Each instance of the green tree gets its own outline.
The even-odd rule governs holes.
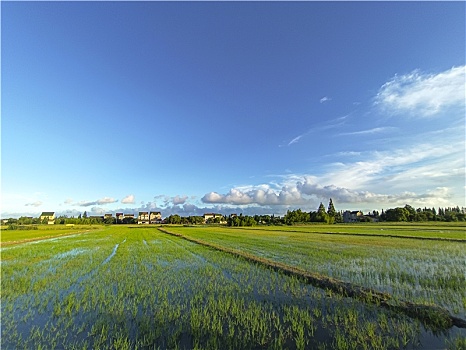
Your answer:
[[[324,204],[323,206],[322,201],[320,204],[316,215],[315,218],[317,222],[328,222],[328,216],[325,209]]]
[[[330,217],[334,217],[336,216],[336,212],[332,199],[330,198],[328,207],[327,212],[327,213]]]
[[[168,223],[171,224],[180,224],[181,222],[181,217],[177,214],[173,214],[175,215],[170,215],[168,218]]]
[[[330,198],[327,211],[327,222],[329,223],[333,223],[335,222],[336,212],[332,199]]]
[[[115,218],[111,217],[107,217],[104,219],[104,223],[107,224],[114,224],[115,222]]]
[[[389,209],[385,211],[385,220],[388,221],[392,221],[396,222],[403,221],[408,221],[409,215],[409,211],[404,208],[398,207],[393,209]]]

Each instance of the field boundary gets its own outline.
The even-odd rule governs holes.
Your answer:
[[[401,235],[386,234],[368,233],[367,234],[363,233],[339,232],[332,232],[310,231],[288,230],[282,230],[278,229],[270,230],[259,228],[252,228],[246,227],[245,230],[257,231],[278,232],[283,232],[300,233],[304,234],[307,233],[327,235],[335,235],[358,236],[376,237],[397,238],[408,239],[429,240],[449,242],[453,242],[466,243],[466,239],[465,239],[434,237],[417,236]],[[230,227],[233,229],[238,227]]]
[[[277,271],[289,276],[297,277],[303,280],[307,283],[319,288],[326,289],[344,296],[354,298],[392,310],[406,314],[410,317],[418,319],[427,327],[435,331],[445,330],[455,326],[459,328],[466,328],[466,320],[453,316],[445,309],[433,304],[420,304],[407,301],[395,300],[390,294],[363,287],[326,276],[315,273],[308,272],[295,267],[263,258],[258,257],[254,255],[198,239],[193,238],[177,233],[171,232],[164,228],[158,228],[158,230],[164,233],[181,238],[194,243],[243,258],[248,261],[260,264],[275,271]]]

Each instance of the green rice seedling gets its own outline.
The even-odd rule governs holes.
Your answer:
[[[36,243],[24,243],[3,251],[10,262],[2,273],[2,315],[2,348],[110,348],[114,346],[137,348],[202,348],[217,347],[258,349],[263,348],[295,348],[320,346],[329,349],[344,339],[350,348],[363,348],[364,344],[355,334],[364,332],[361,325],[386,318],[386,325],[374,328],[374,347],[381,338],[389,349],[406,334],[410,346],[427,331],[414,326],[408,317],[371,306],[360,301],[332,293],[328,295],[321,289],[309,285],[299,278],[288,276],[242,258],[223,253],[176,237],[167,236],[153,228],[136,228],[116,226],[93,232],[93,240],[86,240],[80,235]],[[254,248],[268,254],[266,249],[279,246],[266,241]],[[303,249],[309,249],[305,240],[300,238]],[[272,249],[271,254],[279,259],[280,253]],[[239,235],[236,241],[240,243],[245,239]],[[449,339],[449,334],[440,336]],[[24,329],[35,329],[31,333]]]

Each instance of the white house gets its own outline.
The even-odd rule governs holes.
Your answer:
[[[345,211],[343,214],[343,221],[344,223],[348,223],[359,222],[362,217],[363,217],[363,213],[360,211]]]

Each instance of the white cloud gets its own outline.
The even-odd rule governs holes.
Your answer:
[[[283,186],[282,189],[277,191],[272,189],[267,185],[260,185],[255,187],[249,186],[246,188],[234,188],[230,189],[229,193],[223,195],[216,192],[211,192],[205,195],[201,200],[205,203],[213,204],[246,205],[258,205],[262,206],[279,205],[294,205],[305,204],[305,201],[301,198],[301,194],[297,191],[296,187]]]
[[[299,207],[305,210],[314,210],[320,201],[326,202],[330,197],[337,203],[351,205],[362,205],[366,203],[367,207],[394,206],[409,204],[414,206],[461,205],[464,200],[464,194],[459,193],[464,185],[465,164],[464,155],[464,141],[450,138],[447,145],[444,140],[445,132],[441,132],[419,135],[419,140],[423,139],[430,143],[415,142],[415,145],[381,152],[374,151],[364,152],[341,152],[336,155],[344,160],[322,167],[323,173],[319,176],[303,174],[288,174],[280,176],[281,182],[275,183],[234,187],[224,194],[213,192],[208,193],[201,199],[203,203],[230,206],[249,206],[274,208]]]
[[[40,201],[36,201],[34,202],[25,204],[25,206],[31,206],[38,207],[42,205],[44,203]]]
[[[180,197],[179,195],[176,196],[172,198],[172,203],[175,205],[185,204],[186,200],[187,202],[188,196],[184,196]]]
[[[298,142],[304,135],[305,134],[301,135],[300,135],[291,140],[288,144],[289,147],[290,145]]]
[[[344,136],[363,135],[368,135],[377,134],[390,131],[397,130],[397,128],[393,127],[376,127],[378,128],[374,128],[366,130],[351,132],[344,133],[340,133],[339,136]]]
[[[131,195],[128,195],[121,200],[121,203],[128,204],[134,204],[135,202],[135,196],[133,194],[129,194]]]
[[[412,116],[425,117],[433,116],[445,110],[449,107],[456,106],[464,110],[465,104],[465,88],[466,66],[455,67],[437,74],[424,74],[417,70],[409,74],[400,76],[396,75],[381,87],[375,99],[375,104],[393,113],[409,112]]]
[[[92,207],[91,209],[91,213],[95,215],[102,215],[106,213],[105,209],[104,209],[100,207]]]
[[[76,205],[85,207],[95,205],[102,205],[114,203],[118,202],[119,201],[115,199],[110,197],[105,197],[95,201],[83,201],[76,203]]]
[[[332,99],[332,98],[325,96],[324,97],[320,99],[320,103],[324,103],[328,101],[331,101]]]

